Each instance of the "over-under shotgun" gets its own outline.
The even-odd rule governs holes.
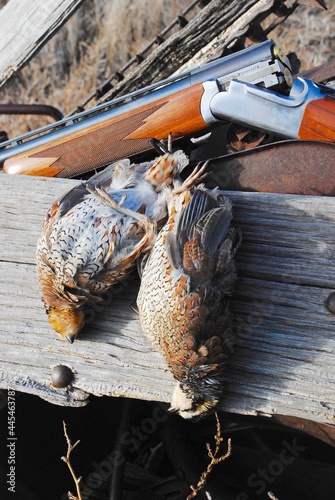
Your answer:
[[[289,61],[279,46],[271,39],[228,56],[216,60],[174,77],[170,78],[59,121],[1,144],[0,163],[6,173],[69,177],[75,176],[104,166],[116,160],[140,154],[153,149],[149,139],[166,139],[170,134],[173,138],[201,136],[213,127],[224,122],[234,122],[281,137],[300,139],[311,139],[334,142],[335,138],[335,102],[332,89],[318,85],[306,79],[298,78],[293,82]]]

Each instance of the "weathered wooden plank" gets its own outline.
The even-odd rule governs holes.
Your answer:
[[[242,3],[238,0],[211,0],[185,27],[172,35],[166,40],[155,48],[151,54],[133,70],[127,74],[125,78],[102,97],[101,101],[105,101],[120,95],[124,95],[132,91],[168,77],[173,73],[179,73],[185,69],[185,65],[200,51],[204,48],[205,43],[208,43],[227,30],[229,39],[239,36],[241,28],[245,29],[266,6],[269,10],[275,1],[271,0],[246,0]],[[210,55],[203,58],[202,62],[209,60]],[[194,61],[190,66],[194,66]]]
[[[334,288],[335,198],[323,197],[229,192],[234,204],[234,223],[242,228],[244,240],[237,259],[239,279],[232,303],[237,340],[226,373],[226,397],[221,406],[224,411],[253,415],[275,415],[299,417],[322,423],[334,423],[335,387],[335,317],[326,310],[323,303]],[[73,180],[7,176],[3,174],[0,178],[0,235],[0,388],[10,387],[37,395],[57,404],[78,406],[86,404],[89,394],[123,396],[162,401],[169,401],[174,382],[162,359],[142,335],[139,320],[130,307],[136,296],[138,281],[135,277],[106,296],[103,305],[93,305],[89,311],[90,321],[82,334],[72,346],[63,342],[50,330],[41,302],[35,270],[35,248],[44,215],[55,198],[78,182]],[[50,387],[51,367],[59,363],[68,364],[77,374],[72,388],[65,390]]]
[[[270,15],[275,2],[272,0],[259,0],[255,3],[249,4],[244,11],[240,10],[241,15],[234,17],[235,3],[231,5],[233,13],[229,9],[223,14],[229,16],[230,20],[221,31],[217,31],[214,36],[210,38],[206,38],[206,44],[202,44],[196,53],[192,54],[192,57],[181,66],[176,73],[186,71],[195,66],[203,64],[213,59],[217,58],[220,53],[238,39],[242,40],[252,23],[257,19],[256,26],[262,16]]]
[[[31,0],[27,2],[24,0],[10,0],[0,11],[0,24],[1,28],[0,47],[0,88],[5,84],[8,79],[27,63],[55,32],[73,13],[84,0],[54,0],[51,2],[47,2],[39,0]]]

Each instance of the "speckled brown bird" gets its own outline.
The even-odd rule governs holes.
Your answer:
[[[218,190],[209,191],[201,186],[195,189],[187,190],[173,196],[169,208],[169,219],[157,237],[156,242],[143,268],[140,288],[137,301],[143,332],[164,357],[168,366],[177,382],[172,398],[172,406],[183,418],[201,418],[213,410],[223,395],[223,371],[232,341],[231,320],[228,298],[233,293],[237,276],[234,261],[235,253],[240,244],[241,236],[240,231],[231,227],[232,209],[230,201]]]
[[[44,221],[43,230],[37,246],[37,269],[43,300],[50,324],[61,337],[72,342],[85,323],[84,305],[88,302],[100,300],[102,293],[129,274],[139,256],[151,248],[156,234],[156,226],[160,227],[167,219],[167,193],[170,189],[182,183],[178,175],[188,163],[188,157],[180,150],[173,153],[167,153],[150,162],[131,164],[129,160],[122,160],[111,165],[101,172],[72,189],[53,204]]]

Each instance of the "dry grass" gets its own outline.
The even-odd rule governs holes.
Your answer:
[[[335,57],[335,2],[332,0],[327,0],[328,11],[317,8],[313,8],[302,5],[298,7],[294,13],[281,25],[272,33],[272,38],[280,43],[286,53],[295,52],[301,61],[301,70],[309,69],[329,61]]]
[[[55,36],[50,40],[27,66],[2,91],[1,102],[32,103],[52,104],[66,114],[89,95],[112,71],[118,69],[143,48],[145,44],[157,34],[189,4],[188,0],[123,0],[90,0],[85,2]],[[53,121],[45,117],[1,116],[0,129],[6,130],[9,136],[13,137]]]
[[[1,102],[32,103],[41,103],[53,105],[66,114],[89,95],[110,73],[125,64],[129,58],[141,51],[146,43],[157,34],[189,4],[191,0],[104,0],[90,0],[85,2],[75,14],[22,71],[2,91]],[[328,0],[329,8],[327,12],[320,9],[300,6],[292,16],[272,33],[272,38],[280,43],[286,52],[296,52],[302,64],[301,69],[316,66],[331,59],[335,45],[335,3]],[[6,130],[11,138],[43,125],[53,120],[43,117],[2,115],[0,122],[0,130]],[[4,4],[6,0],[0,0],[0,6]]]

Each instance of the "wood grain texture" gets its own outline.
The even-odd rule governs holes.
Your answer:
[[[240,16],[236,16],[235,8],[238,5],[232,0],[232,13],[227,9],[224,14],[227,22],[221,31],[216,31],[215,36],[206,38],[207,43],[202,45],[192,56],[192,57],[177,69],[177,73],[185,71],[197,65],[203,64],[215,58],[237,40],[242,41],[250,26],[254,21],[256,26],[267,17],[271,15],[275,3],[274,0],[260,0],[248,4],[248,8],[242,11]]]
[[[300,139],[307,140],[313,140],[333,142],[335,141],[335,121],[334,117],[335,113],[335,99],[331,96],[325,96],[325,97],[311,101],[307,104],[303,115],[298,134]]]
[[[0,11],[0,24],[1,28],[0,47],[0,88],[7,82],[10,77],[26,64],[57,30],[73,13],[84,0],[54,0],[51,2],[42,2],[39,0],[30,0],[28,3],[23,0],[10,0]]]
[[[198,83],[178,92],[154,102],[151,106],[161,106],[157,111],[149,115],[145,121],[136,129],[125,138],[127,139],[149,138],[154,137],[158,139],[163,139],[169,136],[170,132],[173,137],[177,137],[199,132],[208,129],[208,125],[204,120],[201,113],[201,101],[204,93],[204,89],[202,83]]]
[[[81,174],[106,165],[120,158],[134,155],[152,148],[149,141],[152,137],[163,139],[171,135],[175,137],[186,135],[204,130],[208,127],[201,114],[200,107],[201,101],[204,91],[202,84],[198,83],[187,88],[160,98],[154,94],[152,102],[140,105],[135,109],[126,110],[121,107],[119,113],[88,125],[83,129],[75,130],[68,133],[65,137],[59,136],[48,143],[33,147],[22,153],[17,154],[4,161],[3,171],[10,174],[23,173],[29,175],[57,175],[57,177],[68,177]],[[35,171],[32,163],[36,160]],[[112,143],[113,147],[107,146]]]
[[[152,53],[120,82],[102,97],[101,102],[105,102],[117,96],[124,95],[132,91],[171,76],[175,72],[179,73],[185,70],[184,65],[194,57],[198,52],[203,50],[204,46],[228,29],[230,34],[229,38],[238,36],[260,12],[264,9],[264,2],[269,9],[273,4],[274,0],[246,0],[242,3],[238,0],[211,0],[185,27],[172,35],[155,49]],[[208,57],[203,59],[203,63],[208,61],[213,54],[206,52]],[[248,15],[251,9],[252,15]]]
[[[334,288],[335,198],[257,193],[228,192],[233,201],[235,224],[242,228],[244,240],[237,259],[239,279],[232,303],[237,341],[231,356],[226,374],[226,395],[221,408],[228,412],[252,415],[277,415],[304,418],[315,422],[333,424],[335,399],[335,317],[325,309],[324,302]],[[35,270],[35,249],[43,218],[53,200],[78,182],[71,180],[36,178],[1,174],[0,245],[0,388],[11,388],[37,395],[56,404],[78,406],[87,404],[89,395],[125,396],[168,402],[175,383],[163,360],[143,336],[137,316],[131,309],[138,287],[137,278],[128,280],[127,287],[120,286],[104,298],[104,303],[88,310],[90,320],[80,338],[72,345],[60,341],[48,325],[41,301]],[[73,387],[69,389],[55,389],[50,386],[51,367],[60,363],[71,366],[75,372]]]

